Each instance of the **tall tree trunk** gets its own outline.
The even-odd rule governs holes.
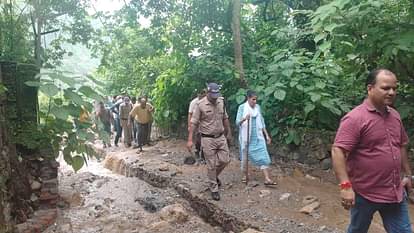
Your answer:
[[[236,74],[240,80],[241,86],[243,87],[247,87],[247,83],[244,76],[243,62],[242,53],[242,44],[241,39],[240,24],[240,20],[241,4],[240,0],[233,0],[232,24],[233,37],[234,49],[235,62]]]
[[[33,4],[34,10],[34,14],[31,19],[34,35],[35,50],[34,51],[35,61],[36,65],[40,68],[42,64],[41,59],[41,36],[43,24],[41,12],[40,10],[41,6],[41,0],[35,0]]]

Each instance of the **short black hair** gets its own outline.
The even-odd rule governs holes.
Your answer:
[[[256,96],[257,98],[257,93],[256,92],[252,90],[248,90],[246,96],[248,98],[250,98]]]
[[[366,80],[366,86],[371,85],[375,85],[377,80],[376,79],[379,73],[384,72],[387,74],[390,74],[395,75],[394,73],[387,69],[383,68],[378,68],[369,72],[369,73]]]

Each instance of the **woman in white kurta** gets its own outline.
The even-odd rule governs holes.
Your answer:
[[[272,181],[269,174],[269,167],[271,163],[270,157],[268,153],[266,143],[269,144],[271,143],[271,139],[266,129],[264,119],[261,113],[260,106],[256,104],[257,100],[257,94],[253,91],[248,90],[247,95],[247,101],[239,106],[237,114],[236,123],[239,127],[240,157],[242,161],[242,170],[243,167],[245,156],[242,155],[246,153],[247,143],[249,143],[248,147],[249,161],[254,165],[260,167],[264,174],[265,180],[264,185],[276,185],[276,182]],[[247,122],[248,119],[250,119],[250,128],[248,129]],[[249,140],[247,140],[247,129],[249,132]]]

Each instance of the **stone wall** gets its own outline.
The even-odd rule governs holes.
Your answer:
[[[335,133],[331,131],[317,130],[308,130],[302,137],[301,145],[297,146],[293,145],[286,145],[275,140],[273,140],[272,145],[268,148],[270,154],[274,157],[272,158],[281,159],[285,161],[296,161],[300,163],[320,168],[326,170],[331,168],[331,147],[334,139]]]
[[[5,94],[0,95],[0,232],[12,232],[12,222],[11,211],[13,207],[10,199],[13,193],[8,192],[7,185],[11,176],[10,153],[15,150],[10,151],[10,147],[14,147],[10,144],[9,137],[9,133],[7,125],[6,116],[6,103],[7,99]],[[4,83],[2,79],[3,75],[3,66],[0,65],[0,82]]]
[[[36,166],[39,157],[43,157],[36,151],[32,150],[28,150],[22,145],[18,145],[19,141],[15,139],[16,132],[30,124],[35,126],[37,123],[37,88],[31,87],[24,84],[27,81],[35,81],[35,76],[39,71],[34,65],[28,64],[19,64],[12,62],[0,62],[0,81],[8,90],[0,96],[0,233],[15,232],[14,226],[18,223],[24,222],[33,215],[35,210],[39,207],[33,199],[33,185],[35,180],[41,178],[39,171],[43,166]],[[57,165],[54,165],[50,173],[55,174]],[[40,200],[41,191],[38,191]]]

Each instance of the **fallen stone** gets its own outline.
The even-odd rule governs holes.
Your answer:
[[[250,228],[246,230],[241,233],[263,233],[265,232],[258,231],[254,229]]]
[[[292,175],[294,176],[292,177],[304,177],[305,175],[304,174],[300,169],[296,168],[295,168]]]
[[[271,191],[269,190],[260,190],[259,193],[259,197],[261,197],[262,198],[267,196],[271,194]]]
[[[249,199],[247,201],[248,204],[252,204],[256,203],[256,201]]]
[[[316,202],[313,202],[310,204],[304,207],[299,211],[302,213],[307,214],[311,214],[312,212],[320,207],[320,203],[318,201],[314,201]]]
[[[31,189],[34,190],[39,190],[41,187],[41,183],[36,181],[33,181],[31,184]]]
[[[148,227],[151,232],[169,232],[172,228],[172,227],[168,222],[164,221],[159,221],[161,222],[156,222],[152,224]]]
[[[305,205],[311,204],[312,203],[318,201],[318,198],[314,196],[310,195],[306,196],[302,199],[304,200],[301,202]]]
[[[305,178],[312,180],[316,180],[317,178],[308,174],[306,174]]]
[[[281,195],[279,199],[281,201],[288,200],[290,198],[291,194],[289,193],[285,193]]]
[[[320,227],[319,230],[320,231],[324,231],[328,228],[324,225]]]
[[[321,167],[321,169],[326,170],[331,169],[332,165],[332,161],[331,158],[326,158],[322,160],[320,165]]]
[[[192,165],[196,163],[196,159],[192,156],[187,156],[188,157],[185,157],[184,162],[185,163],[183,164]]]
[[[37,200],[39,199],[38,196],[36,194],[32,193],[31,196],[30,200],[33,202],[39,201]]]
[[[159,171],[169,171],[169,166],[167,165],[161,165],[163,166],[159,167]]]
[[[160,212],[160,218],[171,223],[183,223],[187,221],[189,216],[189,215],[182,205],[178,204],[173,204],[175,205],[170,205],[163,208]]]

